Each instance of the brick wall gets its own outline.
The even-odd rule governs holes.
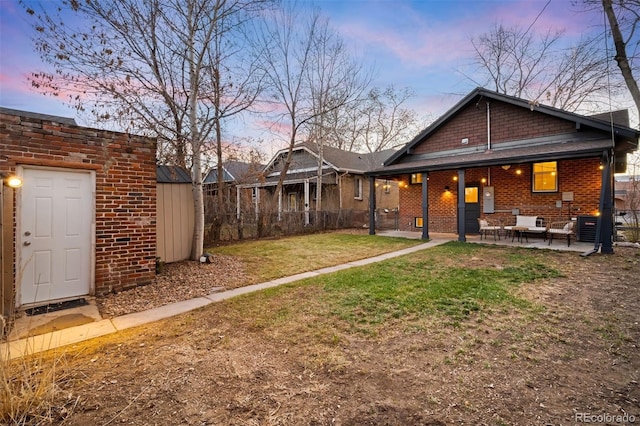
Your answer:
[[[531,111],[502,102],[493,100],[490,105],[491,123],[491,135],[492,143],[497,143],[558,134],[575,132],[575,125],[570,122],[535,111]],[[428,141],[413,148],[416,154],[468,147],[469,148],[478,147],[478,150],[484,150],[487,144],[487,117],[486,102],[480,102],[477,106],[472,104],[459,111],[454,119],[446,123],[429,137]],[[461,144],[462,138],[468,138],[468,145]]]
[[[495,220],[503,220],[506,225],[515,221],[515,217],[511,214],[512,209],[519,209],[521,215],[536,215],[549,221],[568,217],[571,207],[571,216],[596,214],[598,210],[601,184],[601,172],[599,168],[599,158],[558,161],[558,179],[559,191],[552,193],[532,193],[532,169],[531,164],[514,165],[508,170],[498,167],[466,169],[465,174],[465,184],[478,184],[481,188],[489,184],[495,188],[495,213],[480,215]],[[457,183],[454,179],[457,175],[457,170],[429,173],[429,230],[435,232],[457,232]],[[408,176],[403,176],[400,192],[400,229],[405,230],[418,231],[414,226],[414,217],[422,217],[421,206],[422,201],[421,184],[410,185]],[[563,203],[562,209],[556,207],[556,201],[562,200],[562,192],[574,192],[574,200],[571,204]],[[480,200],[482,212],[482,191]],[[445,186],[449,186],[449,191],[445,191]],[[520,176],[515,172],[521,170]]]
[[[0,113],[0,171],[14,172],[17,166],[39,166],[68,169],[94,170],[96,183],[95,194],[96,251],[95,256],[95,294],[99,295],[149,283],[153,280],[155,272],[156,240],[156,189],[155,140],[127,134],[60,124],[54,121]]]

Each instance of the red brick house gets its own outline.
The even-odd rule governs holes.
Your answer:
[[[2,246],[0,263],[2,267],[2,314],[6,314],[17,306],[39,305],[90,295],[99,295],[149,283],[154,279],[156,250],[156,140],[138,136],[77,126],[74,120],[0,108],[0,171],[4,176],[15,175],[22,177],[24,184],[16,190],[2,184],[0,224],[2,228]]]
[[[458,233],[459,241],[465,241],[465,234],[478,233],[478,218],[488,218],[497,223],[515,223],[515,215],[533,215],[548,221],[557,218],[596,217],[603,253],[611,250],[613,191],[613,174],[626,171],[626,154],[637,150],[640,133],[624,124],[571,113],[484,89],[477,88],[385,162],[383,167],[367,173],[370,179],[386,177],[400,181],[400,229],[422,231],[423,238],[428,238],[429,232]],[[371,197],[371,210],[375,209],[375,197]]]

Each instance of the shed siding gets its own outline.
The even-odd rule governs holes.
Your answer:
[[[191,253],[194,224],[194,208],[192,184],[157,184],[157,255],[163,262],[173,262],[188,259]]]

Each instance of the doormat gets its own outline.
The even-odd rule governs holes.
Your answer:
[[[67,301],[36,307],[24,310],[27,316],[32,316],[68,309],[88,305],[88,301],[83,298],[78,299]]]

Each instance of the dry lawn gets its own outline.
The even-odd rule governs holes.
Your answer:
[[[68,348],[65,380],[61,385],[52,415],[55,424],[80,425],[130,424],[135,425],[432,425],[484,424],[493,425],[573,424],[576,413],[632,415],[640,422],[639,352],[640,334],[640,249],[616,248],[615,255],[595,255],[585,258],[573,253],[475,245],[466,256],[454,256],[446,249],[435,248],[409,256],[411,268],[433,268],[434,273],[445,273],[448,268],[466,269],[468,275],[507,270],[523,260],[561,272],[561,276],[544,276],[512,285],[510,292],[517,302],[483,303],[454,316],[439,308],[398,310],[387,314],[380,306],[372,309],[359,301],[349,307],[348,289],[339,294],[332,280],[311,280],[231,300],[192,313]],[[371,311],[381,314],[372,320]]]

